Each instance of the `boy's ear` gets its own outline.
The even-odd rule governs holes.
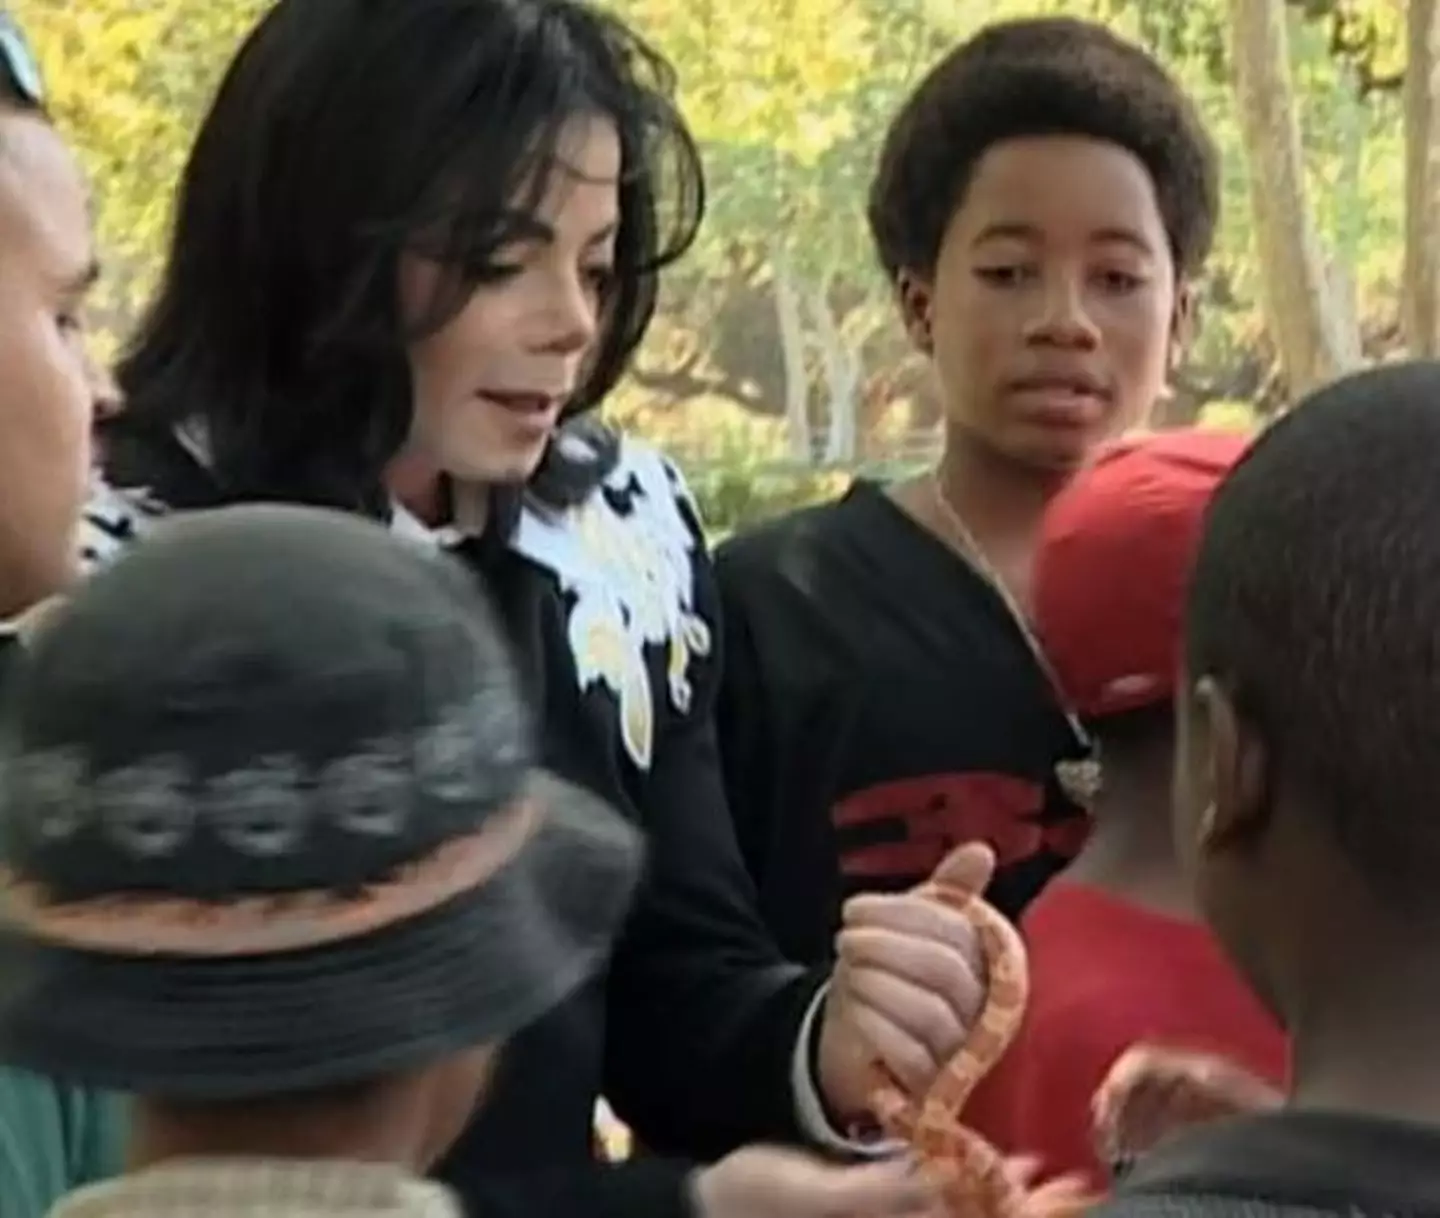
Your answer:
[[[927,356],[932,355],[934,347],[932,319],[933,295],[933,285],[911,271],[902,271],[897,277],[895,284],[895,296],[905,330],[915,348]]]
[[[1265,745],[1246,718],[1238,710],[1231,693],[1213,678],[1205,677],[1196,685],[1195,696],[1203,708],[1209,743],[1209,781],[1212,800],[1200,830],[1200,847],[1210,853],[1256,837],[1264,829],[1272,804],[1267,797],[1270,781],[1268,754]]]
[[[1197,310],[1197,298],[1193,284],[1183,280],[1177,288],[1175,305],[1171,320],[1169,345],[1167,355],[1167,370],[1173,377],[1185,362],[1195,335]]]

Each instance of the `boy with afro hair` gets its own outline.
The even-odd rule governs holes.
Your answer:
[[[729,541],[718,553],[726,632],[719,722],[731,807],[770,927],[791,958],[815,962],[831,956],[842,899],[859,892],[904,890],[927,877],[956,841],[987,840],[998,854],[990,902],[1014,918],[1084,841],[1087,736],[1056,687],[1028,623],[1035,546],[1046,505],[1100,445],[1148,419],[1188,341],[1193,285],[1211,246],[1219,204],[1215,150],[1192,103],[1154,57],[1096,22],[1049,16],[990,24],[935,65],[894,119],[880,154],[867,211],[877,257],[913,346],[934,373],[944,414],[944,451],[935,469],[891,487],[861,479],[840,500],[804,510]]]

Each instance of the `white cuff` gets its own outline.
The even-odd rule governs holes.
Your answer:
[[[825,1112],[816,1081],[812,1074],[810,1046],[815,1024],[830,988],[828,980],[816,993],[802,1021],[792,1060],[791,1079],[796,1115],[801,1131],[814,1143],[832,1153],[854,1157],[882,1158],[891,1156],[904,1149],[903,1143],[890,1140],[856,1141],[833,1129]]]

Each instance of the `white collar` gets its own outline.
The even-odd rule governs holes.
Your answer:
[[[459,520],[436,527],[427,525],[392,496],[390,502],[390,526],[396,534],[412,541],[430,543],[439,548],[449,548],[470,537],[479,536],[478,530],[467,531]],[[195,417],[178,424],[174,430],[177,442],[194,460],[207,470],[211,469],[211,447],[207,428],[203,419]],[[472,510],[465,503],[479,493],[478,488],[458,486],[454,496],[457,518],[470,515]]]
[[[397,1168],[380,1165],[331,1161],[308,1161],[196,1159],[163,1164],[81,1189],[60,1200],[50,1212],[50,1218],[266,1218],[282,1214],[299,1218],[461,1218],[461,1210],[453,1195],[443,1186],[417,1178]]]

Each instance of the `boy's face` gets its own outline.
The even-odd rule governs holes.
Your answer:
[[[459,1138],[477,1107],[482,1103],[495,1067],[499,1045],[482,1045],[438,1064],[427,1074],[430,1085],[429,1120],[420,1167],[427,1169],[442,1160]]]
[[[53,128],[37,116],[0,108],[0,617],[12,617],[63,587],[75,573],[75,531],[89,478],[91,425],[97,408],[113,402],[114,387],[87,354],[82,308],[95,268],[87,194],[77,165]]]
[[[1069,135],[1015,138],[993,146],[978,162],[961,205],[950,222],[932,276],[902,276],[901,299],[910,334],[937,366],[950,423],[1004,457],[1040,471],[1067,471],[1079,465],[1096,444],[1145,420],[1165,385],[1186,312],[1151,178],[1141,162],[1119,146]]]

